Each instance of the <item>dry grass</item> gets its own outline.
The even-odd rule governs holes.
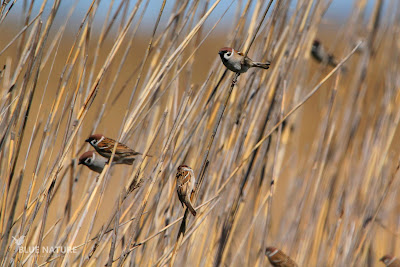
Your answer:
[[[351,17],[340,25],[324,26],[323,17],[331,1],[297,1],[294,9],[289,9],[288,1],[256,1],[252,9],[249,1],[174,1],[172,11],[164,9],[165,1],[159,1],[156,7],[147,0],[109,2],[110,6],[102,25],[94,25],[98,4],[95,0],[83,15],[78,29],[68,27],[77,6],[72,5],[64,18],[58,18],[60,2],[43,4],[39,11],[31,8],[33,1],[28,3],[22,13],[22,25],[12,28],[13,1],[3,1],[1,10],[0,73],[0,265],[75,266],[269,266],[264,253],[266,245],[281,248],[302,266],[380,266],[379,259],[383,254],[398,252],[399,149],[397,128],[400,118],[400,79],[400,49],[399,28],[400,5],[397,0],[387,1],[375,0],[372,13],[365,12],[367,1],[356,1]],[[99,176],[77,162],[78,157],[90,147],[83,140],[95,132],[120,140],[136,150],[154,157],[139,157],[133,166],[121,165],[107,166]],[[219,47],[230,46],[245,52],[253,59],[272,62],[270,70],[251,70],[241,75],[233,87],[234,74],[225,70],[217,54]],[[198,214],[195,218],[182,209],[175,191],[175,174],[177,166],[183,163],[192,167],[199,181],[195,195]],[[317,36],[341,62],[335,69],[314,62],[310,57],[310,46]],[[143,34],[143,13],[149,8],[158,10],[157,15]],[[211,16],[220,8],[234,11],[229,19]],[[47,252],[42,249],[57,247],[75,249],[72,253]],[[228,28],[220,26],[221,20],[232,22]],[[25,237],[20,248],[14,237]]]

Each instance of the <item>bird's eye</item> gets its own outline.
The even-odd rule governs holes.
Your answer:
[[[92,160],[91,158],[87,158],[85,161],[86,164],[89,165],[91,164]]]
[[[93,145],[96,145],[97,140],[94,139],[89,142]]]
[[[227,52],[224,54],[224,58],[228,60],[232,55],[232,52]]]

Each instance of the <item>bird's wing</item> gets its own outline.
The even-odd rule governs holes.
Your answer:
[[[125,145],[121,143],[118,143],[117,147],[117,151],[116,153],[121,154],[138,155],[142,153],[137,152]]]
[[[123,144],[118,142],[115,154],[119,154],[119,155],[123,154],[130,155],[137,155],[142,153],[140,153],[135,151],[127,146]],[[105,138],[104,140],[97,145],[98,149],[106,151],[107,150],[109,150],[111,152],[114,148],[115,143],[116,141],[112,139],[108,138]]]
[[[107,138],[104,138],[101,142],[97,144],[97,148],[101,150],[108,150],[112,149],[114,144],[115,144],[115,141],[111,139]]]

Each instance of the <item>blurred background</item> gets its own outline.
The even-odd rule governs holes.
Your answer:
[[[175,1],[147,0],[135,1],[9,1],[3,0],[0,15],[0,255],[1,266],[90,266],[270,266],[264,250],[268,245],[281,249],[301,266],[385,266],[379,260],[384,254],[399,255],[398,137],[399,101],[400,2],[396,0],[329,0],[267,1],[263,0]],[[151,157],[138,156],[133,165],[112,165],[99,174],[78,163],[79,156],[92,148],[84,141],[92,133],[101,133]],[[188,215],[184,239],[177,239],[184,212],[175,191],[175,173],[180,163],[192,166],[198,181],[207,158],[209,163],[205,169],[204,179],[197,189],[197,217]],[[270,70],[252,69],[240,76],[230,95],[233,72],[226,72],[217,51],[226,45],[244,52],[249,47],[248,56],[256,61],[271,61]],[[315,39],[344,66],[335,67],[312,58],[311,47]],[[74,248],[73,253],[28,250],[37,246],[49,248]],[[14,240],[23,237],[21,245]],[[219,116],[225,106],[221,122]],[[205,157],[210,144],[210,154]]]

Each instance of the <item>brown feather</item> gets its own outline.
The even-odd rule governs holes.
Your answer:
[[[194,216],[196,216],[196,212],[192,205],[191,200],[190,201],[191,194],[194,188],[195,179],[193,170],[189,167],[186,165],[182,165],[178,167],[178,170],[176,174],[176,188],[179,200],[180,200],[181,204],[186,206],[193,215]]]
[[[288,256],[280,250],[274,247],[267,247],[266,252],[266,254],[271,264],[275,267],[297,267],[298,265]]]
[[[380,261],[381,261],[388,267],[400,267],[400,260],[391,255],[387,254],[388,255],[384,255],[381,259],[380,257]]]
[[[100,155],[106,158],[110,159],[116,142],[117,145],[113,161],[119,163],[132,165],[134,160],[134,156],[140,155],[141,153],[135,151],[124,144],[118,142],[110,138],[104,136],[100,134],[93,134],[85,141],[90,143],[96,150]]]

